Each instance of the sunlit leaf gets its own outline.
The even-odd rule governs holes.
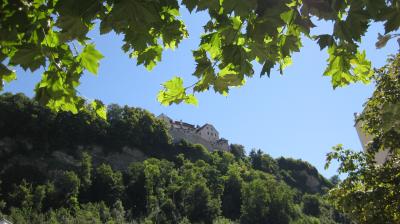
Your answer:
[[[103,58],[103,55],[97,50],[96,50],[94,45],[93,44],[89,44],[85,46],[82,52],[79,56],[78,58],[79,58],[83,66],[90,72],[94,74],[97,74],[99,65],[99,61]]]
[[[91,106],[92,108],[99,117],[105,120],[107,116],[107,111],[105,106],[102,102],[98,100],[95,100],[91,102]]]

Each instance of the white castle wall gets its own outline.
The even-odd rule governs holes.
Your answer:
[[[362,122],[356,122],[355,127],[357,131],[358,135],[364,151],[368,150],[366,148],[366,147],[368,143],[372,141],[372,136],[366,134],[362,128]],[[385,149],[387,150],[380,151],[375,154],[375,160],[377,164],[382,164],[385,162],[389,155],[389,150]]]
[[[197,134],[201,136],[203,138],[209,141],[210,142],[217,142],[215,141],[219,140],[219,134],[217,130],[211,125],[210,124],[206,124],[197,131]]]

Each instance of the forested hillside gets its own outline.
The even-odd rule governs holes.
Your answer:
[[[324,194],[334,185],[320,175],[316,169],[308,163],[300,160],[281,158],[275,159],[260,150],[253,150],[246,156],[243,146],[236,144],[231,145],[231,152],[210,152],[200,145],[194,145],[183,141],[174,145],[164,123],[145,110],[125,106],[109,105],[107,120],[99,119],[92,107],[88,107],[77,114],[66,112],[55,113],[23,95],[6,93],[0,96],[0,215],[15,223],[218,223],[266,223],[270,224],[297,223],[352,223],[333,209],[324,198]]]

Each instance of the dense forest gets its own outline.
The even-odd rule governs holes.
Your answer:
[[[247,156],[243,146],[232,143],[230,152],[216,151],[210,152],[201,145],[196,145],[183,141],[173,142],[164,123],[146,110],[125,106],[109,105],[107,111],[107,120],[100,119],[90,106],[76,114],[65,112],[54,112],[22,94],[4,93],[0,99],[0,216],[18,224],[29,223],[221,223],[265,223],[272,224],[295,223],[352,223],[348,219],[331,207],[325,198],[326,192],[333,187],[337,179],[327,180],[309,163],[299,160],[283,157],[275,159],[260,150],[252,150]]]

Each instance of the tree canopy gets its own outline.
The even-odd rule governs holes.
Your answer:
[[[330,191],[330,198],[339,209],[348,214],[360,223],[400,223],[400,193],[399,189],[400,177],[400,120],[399,116],[400,100],[400,54],[389,58],[387,65],[377,71],[375,76],[376,84],[376,89],[371,97],[367,102],[364,111],[358,118],[358,122],[361,122],[364,131],[372,137],[372,141],[368,143],[364,152],[356,152],[349,150],[345,150],[342,145],[336,146],[333,151],[327,155],[327,167],[332,160],[337,160],[340,164],[338,172],[347,174],[347,178],[338,184],[335,188]],[[381,150],[386,150],[390,153],[383,164],[378,163],[375,159],[375,154]]]
[[[87,1],[69,0],[65,1],[53,0],[4,0],[0,5],[0,68],[1,90],[4,82],[10,82],[18,77],[12,67],[18,66],[26,70],[35,71],[40,68],[44,70],[41,81],[35,86],[36,100],[54,110],[63,110],[76,112],[84,108],[84,101],[76,89],[85,70],[97,75],[99,63],[102,56],[88,36],[88,32],[98,24],[101,36],[113,31],[123,36],[122,50],[135,59],[138,65],[143,65],[150,70],[162,59],[163,50],[177,47],[182,40],[188,36],[184,23],[179,16],[179,12],[183,7],[192,12],[207,11],[210,20],[205,24],[199,47],[192,52],[196,67],[193,75],[198,79],[194,84],[185,87],[182,78],[174,77],[165,83],[157,98],[164,105],[183,102],[197,104],[197,99],[188,91],[199,92],[211,89],[221,94],[228,94],[230,88],[243,85],[246,78],[254,76],[253,61],[262,65],[261,76],[271,74],[271,70],[275,67],[282,73],[283,69],[291,63],[291,54],[300,50],[303,37],[314,40],[323,49],[327,48],[329,57],[324,75],[330,77],[334,88],[354,82],[369,82],[373,74],[370,63],[366,58],[365,52],[360,51],[358,47],[362,37],[367,31],[370,24],[374,22],[383,22],[386,34],[380,36],[377,46],[382,47],[392,37],[391,32],[398,30],[400,23],[400,3],[396,0],[347,0],[343,1],[325,0],[184,0],[180,2],[176,0],[99,0]],[[315,36],[310,35],[310,31],[315,27],[313,20],[325,20],[333,24],[332,32]],[[94,101],[90,104],[100,116],[105,117],[105,109],[100,101]]]

